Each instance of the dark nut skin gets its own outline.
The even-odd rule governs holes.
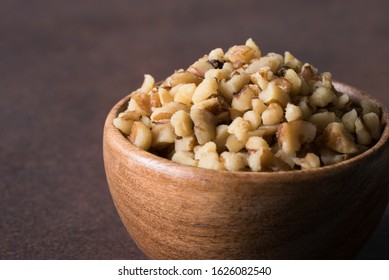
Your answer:
[[[204,109],[194,109],[190,111],[190,116],[194,124],[194,132],[197,139],[197,142],[201,145],[214,140],[216,136],[216,125],[217,121],[215,116],[211,113],[208,111]]]

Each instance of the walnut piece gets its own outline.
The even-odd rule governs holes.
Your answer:
[[[180,68],[160,83],[155,83],[154,77],[146,73],[141,87],[131,93],[127,108],[114,119],[113,123],[131,143],[144,150],[149,150],[180,164],[217,170],[225,170],[234,172],[250,170],[254,172],[273,171],[307,170],[344,161],[372,147],[381,138],[382,128],[382,109],[374,102],[364,98],[359,105],[352,97],[336,90],[332,82],[332,75],[328,72],[320,72],[310,64],[302,62],[288,51],[282,55],[271,52],[263,55],[258,45],[250,38],[244,44],[232,46],[227,52],[220,48],[215,48],[190,65],[186,70]]]

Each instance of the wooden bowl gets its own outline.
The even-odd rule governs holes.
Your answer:
[[[142,150],[134,146],[113,126],[112,121],[126,106],[129,98],[125,98],[115,105],[106,119],[103,144],[105,169],[112,197],[119,214],[129,233],[138,246],[149,258],[158,259],[333,259],[352,258],[360,249],[377,225],[389,201],[389,178],[388,174],[389,152],[389,121],[388,112],[381,104],[356,89],[341,83],[334,83],[338,91],[347,93],[357,100],[370,99],[381,107],[384,129],[380,140],[369,150],[351,159],[334,165],[306,171],[268,172],[241,172],[217,171],[181,165]]]

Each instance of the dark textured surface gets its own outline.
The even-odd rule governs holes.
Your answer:
[[[110,108],[131,89],[139,87],[146,72],[160,80],[177,68],[185,67],[201,55],[218,46],[225,48],[251,37],[259,43],[263,52],[289,50],[302,60],[311,62],[322,71],[331,71],[335,79],[355,86],[374,96],[389,108],[388,80],[389,40],[389,24],[385,14],[389,9],[389,1],[359,1],[352,4],[346,1],[289,1],[285,3],[274,1],[111,1],[43,1],[2,0],[0,6],[0,233],[0,259],[145,259],[126,233],[114,208],[107,186],[103,167],[101,147],[103,122]],[[389,213],[388,208],[379,226],[357,258],[362,259],[389,259]]]

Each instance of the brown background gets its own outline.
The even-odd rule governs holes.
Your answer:
[[[107,186],[104,173],[101,148],[103,123],[109,108],[131,90],[140,86],[144,73],[150,73],[160,80],[177,68],[186,67],[197,58],[215,47],[226,48],[233,44],[242,43],[249,37],[253,37],[264,53],[271,51],[283,53],[287,49],[304,61],[309,61],[322,71],[331,71],[335,79],[355,86],[371,94],[389,107],[388,77],[389,69],[389,24],[386,17],[389,10],[389,1],[312,1],[199,1],[126,1],[122,0],[58,1],[1,0],[0,8],[0,259],[145,259],[126,233],[114,208]],[[389,208],[379,226],[357,258],[368,259],[389,259]]]

